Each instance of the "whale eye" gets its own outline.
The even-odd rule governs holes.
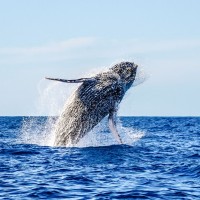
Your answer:
[[[127,70],[128,74],[131,74],[132,70],[131,67],[128,67]]]

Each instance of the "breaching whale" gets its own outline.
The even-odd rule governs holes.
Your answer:
[[[110,130],[118,142],[122,143],[121,138],[116,128],[116,115],[118,108],[119,104],[123,98],[126,92],[131,86],[134,82],[138,66],[132,62],[121,62],[116,64],[105,72],[100,73],[93,77],[89,78],[82,78],[74,80],[69,80],[53,78],[45,78],[51,80],[64,82],[69,83],[81,83],[81,84],[74,93],[70,102],[64,107],[63,111],[59,117],[54,131],[55,137],[54,146],[72,146],[78,143],[80,139],[96,126],[102,119],[108,116],[108,121]]]

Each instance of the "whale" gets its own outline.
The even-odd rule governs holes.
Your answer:
[[[116,118],[119,105],[127,91],[132,86],[136,76],[138,66],[132,62],[121,62],[114,65],[106,71],[97,74],[92,77],[87,78],[73,79],[74,80],[66,79],[44,77],[49,80],[57,81],[67,83],[80,83],[80,84],[71,97],[71,100],[64,107],[62,112],[57,121],[53,132],[55,136],[54,142],[54,146],[63,146],[65,147],[70,146],[74,146],[90,131],[106,117],[108,117],[108,122],[109,128],[114,137],[119,144],[123,144],[123,142],[118,131],[116,127]]]

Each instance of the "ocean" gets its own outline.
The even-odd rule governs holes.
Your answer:
[[[137,199],[190,200],[200,199],[200,117],[119,117],[118,127],[123,140],[125,144],[121,145],[116,143],[108,129],[105,122],[101,124],[91,133],[82,140],[78,146],[74,147],[53,147],[51,144],[51,130],[56,118],[44,117],[0,117],[0,199],[26,200],[33,199],[125,199]]]

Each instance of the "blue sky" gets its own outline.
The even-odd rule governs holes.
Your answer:
[[[75,0],[71,1],[65,0],[36,0],[32,1],[20,0],[0,1],[0,78],[1,82],[0,91],[0,115],[41,115],[58,114],[58,107],[63,107],[63,94],[68,93],[73,86],[59,84],[55,85],[42,79],[46,76],[65,78],[78,78],[88,73],[121,60],[130,60],[135,62],[149,74],[149,79],[142,84],[130,90],[120,106],[119,115],[144,116],[200,116],[200,110],[200,26],[200,1],[196,0],[150,0],[100,0]],[[57,104],[52,112],[52,104]]]

